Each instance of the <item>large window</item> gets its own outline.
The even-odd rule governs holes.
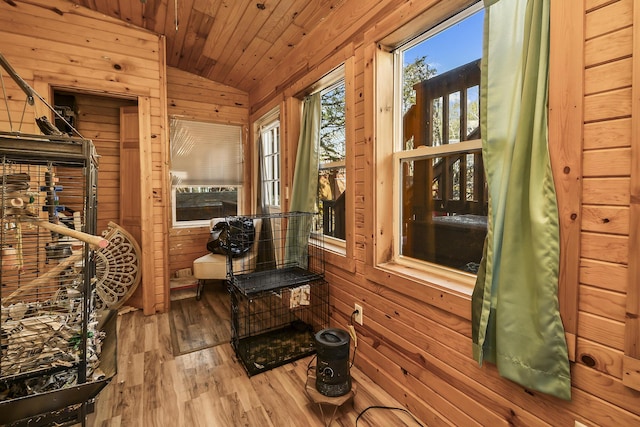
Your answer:
[[[317,201],[322,223],[318,228],[326,236],[345,241],[345,201],[346,179],[346,164],[345,95],[345,81],[342,79],[321,91],[321,119],[319,153],[318,190],[318,196]]]
[[[174,226],[195,226],[208,225],[211,218],[238,214],[238,203],[241,198],[243,164],[242,160],[241,127],[237,126],[173,119],[170,124],[172,201]]]
[[[483,11],[479,3],[395,50],[395,85],[396,101],[394,164],[395,217],[397,226],[395,253],[397,259],[425,261],[457,270],[475,273],[480,263],[487,226],[487,192],[483,171],[480,134],[480,61],[482,51],[482,33]]]

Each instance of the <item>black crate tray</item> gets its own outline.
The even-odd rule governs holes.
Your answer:
[[[294,322],[288,326],[257,335],[245,337],[238,340],[232,341],[236,354],[250,376],[263,372],[315,353],[315,339],[311,326],[301,322]]]
[[[323,275],[298,267],[290,267],[286,268],[251,273],[233,276],[230,280],[232,285],[239,291],[246,296],[268,291],[305,284],[323,277]]]

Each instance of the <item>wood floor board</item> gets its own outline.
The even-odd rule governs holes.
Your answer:
[[[256,426],[275,427],[268,415],[262,407],[254,408],[247,412],[247,421],[249,426]]]
[[[305,391],[308,364],[314,365],[313,355],[248,378],[228,342],[215,346],[177,356],[173,354],[170,327],[170,312],[145,317],[140,310],[118,316],[118,373],[97,398],[95,411],[88,416],[87,425],[93,427],[118,427],[122,426],[167,427],[181,426],[224,427],[246,426],[251,427],[324,426],[318,406],[311,402]],[[351,372],[357,391],[353,402],[348,402],[337,411],[332,426],[354,426],[358,414],[368,406],[377,405],[397,407],[398,403],[354,367]],[[228,311],[229,300],[224,287],[207,286],[200,301],[191,300],[191,307],[183,307],[182,317],[202,322],[203,315],[195,313],[201,309],[198,305],[207,304],[210,318]],[[396,411],[370,410],[358,422],[359,427],[388,425],[399,426],[416,426],[409,416]],[[325,407],[325,415],[332,411]]]
[[[170,333],[175,356],[195,351],[230,341],[230,318],[229,299],[225,287],[210,287],[203,297],[200,301],[196,301],[194,296],[173,301],[169,318],[171,329]]]

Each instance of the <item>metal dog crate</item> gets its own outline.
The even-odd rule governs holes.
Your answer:
[[[295,212],[250,217],[256,225],[253,247],[246,253],[235,259],[230,258],[228,284],[231,297],[232,337],[231,342],[237,356],[250,376],[271,369],[315,352],[314,334],[329,325],[329,297],[328,284],[324,279],[324,262],[323,237],[310,234],[316,214]],[[241,236],[242,232],[234,233],[232,218],[227,218],[230,228],[230,236]]]
[[[115,374],[115,316],[106,314],[100,318],[94,307],[94,280],[96,272],[93,251],[85,241],[69,238],[69,229],[94,235],[96,226],[97,182],[97,156],[91,141],[75,138],[21,135],[0,133],[0,201],[2,212],[0,231],[0,303],[1,309],[0,332],[0,425],[64,425],[83,422],[92,400]]]

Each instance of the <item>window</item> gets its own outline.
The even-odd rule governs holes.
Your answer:
[[[280,120],[275,120],[260,128],[260,132],[262,144],[263,170],[262,178],[264,195],[266,204],[271,207],[279,208],[281,204],[281,187],[280,182],[281,178],[280,169]]]
[[[483,245],[486,234],[488,201],[482,161],[480,133],[480,60],[482,52],[483,5],[479,3],[394,50],[395,84],[394,151],[394,217],[397,229],[394,256],[396,260],[427,262],[465,272],[476,273],[481,259]]]
[[[208,220],[212,218],[221,217],[237,214],[237,210],[239,186],[199,186],[177,185],[173,187],[172,195],[174,210],[174,225],[200,225],[203,220],[208,224]]]
[[[211,218],[238,214],[238,203],[241,199],[243,166],[241,141],[242,135],[240,126],[235,126],[173,119],[170,124],[172,200],[173,226],[197,226],[208,225]]]
[[[318,231],[327,236],[344,241],[346,233],[345,226],[346,155],[345,106],[345,81],[342,79],[321,91],[321,118],[319,154],[318,189],[317,208],[321,215],[321,222],[318,226]]]

